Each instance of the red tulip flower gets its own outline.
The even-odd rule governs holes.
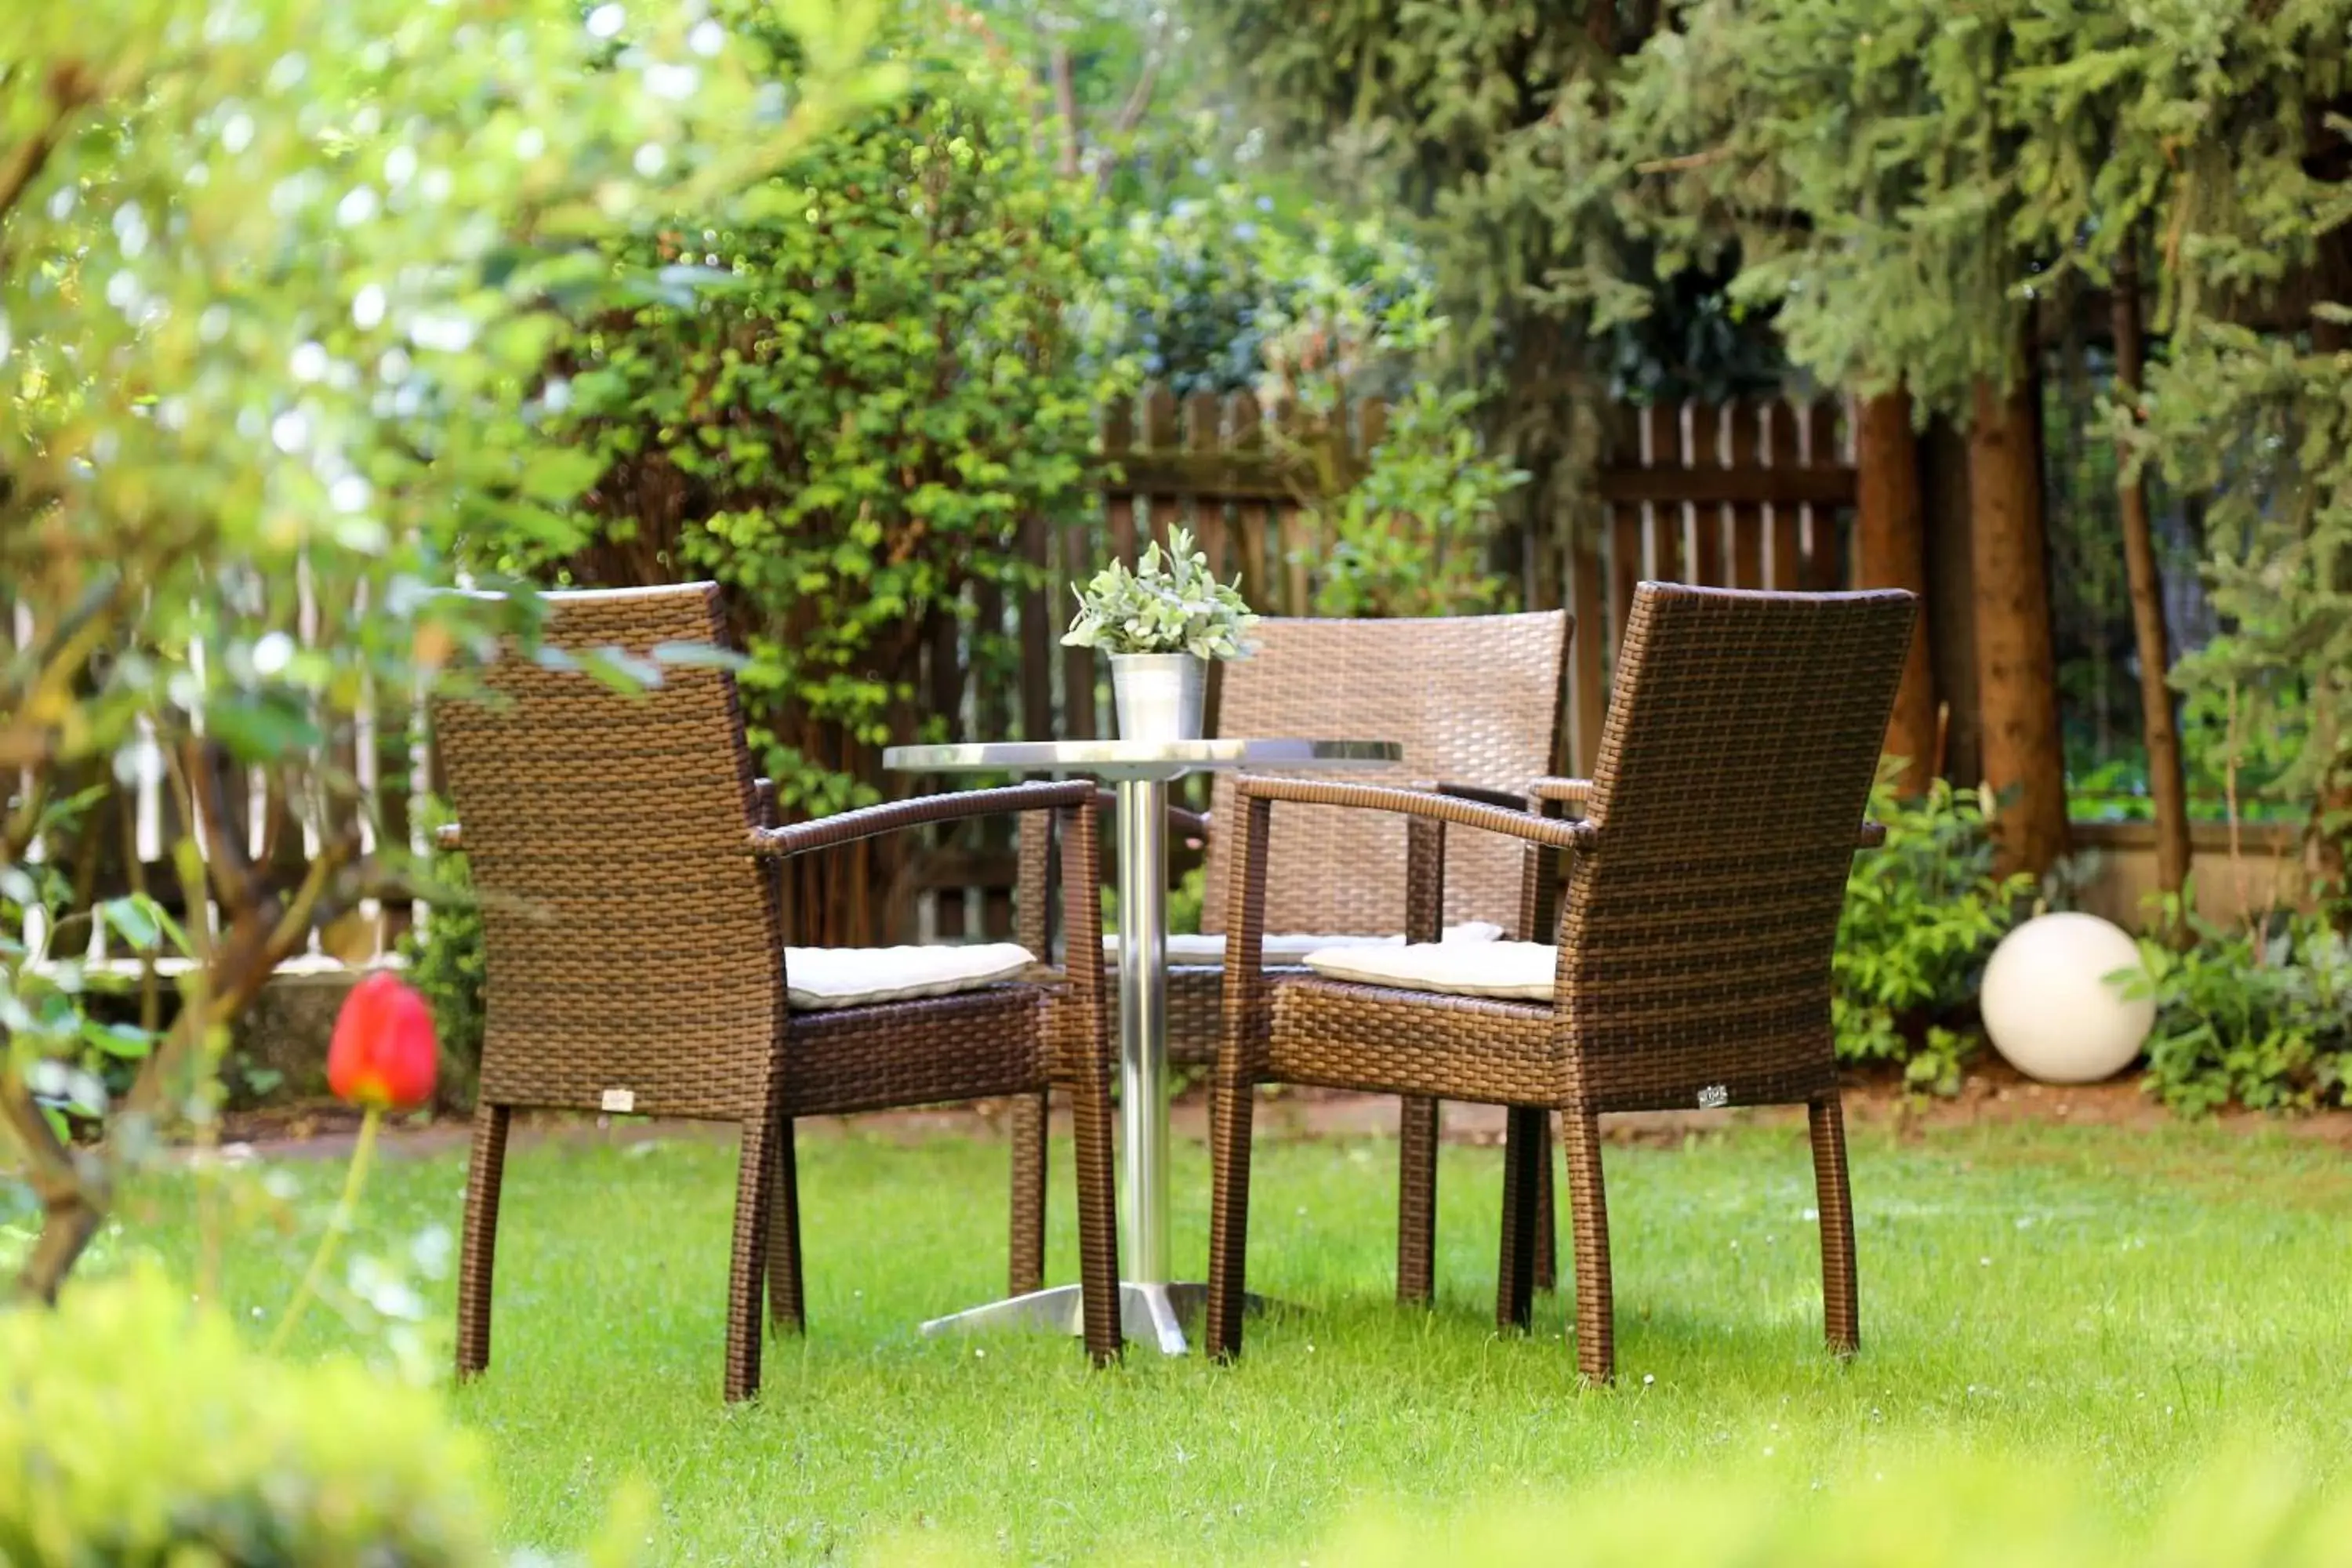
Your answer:
[[[331,1089],[341,1099],[365,1110],[340,1200],[310,1267],[292,1297],[270,1342],[272,1353],[286,1343],[331,1268],[340,1237],[351,1228],[373,1156],[379,1125],[385,1110],[413,1110],[430,1101],[436,1079],[437,1054],[434,1020],[427,1002],[411,986],[389,972],[378,971],[362,979],[348,994],[339,1013],[329,1048],[327,1073]]]
[[[327,1073],[330,1088],[338,1098],[371,1110],[409,1110],[426,1104],[434,1094],[438,1054],[430,1005],[411,986],[390,972],[379,971],[362,980],[349,994],[338,1016],[328,1055]]]

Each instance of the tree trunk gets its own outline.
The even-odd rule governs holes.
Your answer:
[[[1922,606],[1887,731],[1884,752],[1907,763],[1899,784],[1902,794],[1915,796],[1927,792],[1936,764],[1937,700],[1929,656],[1925,518],[1911,400],[1900,388],[1861,403],[1857,423],[1857,473],[1856,576],[1860,587],[1903,587],[1918,595]]]
[[[1919,437],[1930,598],[1927,617],[1932,682],[1938,698],[1937,773],[1971,785],[1983,779],[1980,705],[1979,701],[1969,476],[1969,445],[1962,425],[1945,416],[1935,416]]]
[[[1082,132],[1079,110],[1076,100],[1073,60],[1068,46],[1057,44],[1050,53],[1049,69],[1060,126],[1057,172],[1066,179],[1074,178],[1080,173]]]
[[[2337,764],[2324,773],[2315,795],[2308,833],[2318,892],[2336,929],[2352,935],[2352,759],[2347,759],[2339,742]],[[2331,291],[2338,299],[2345,297],[2344,281],[2352,276],[2352,237],[2338,229],[2323,243],[2322,261],[2336,286]],[[2315,316],[2311,340],[2315,353],[2340,354],[2352,347],[2352,330],[2340,321]]]
[[[2352,935],[2352,766],[2338,767],[2318,791],[2311,826],[2316,887],[2322,905],[2335,929]]]
[[[2187,882],[2191,852],[2182,750],[2168,679],[2168,635],[2145,477],[2136,469],[2119,469],[2119,510],[2139,672],[2144,743],[2155,819],[2158,887],[2166,895],[2179,895]],[[2137,263],[2127,247],[2111,289],[2117,384],[2137,412],[2144,382],[2144,345]]]
[[[2067,812],[2049,595],[2036,398],[2026,363],[2020,364],[2014,384],[2006,391],[1989,377],[1977,383],[1969,442],[1971,550],[1977,665],[1984,774],[2000,805],[1994,831],[2000,870],[2042,875],[2067,849]]]

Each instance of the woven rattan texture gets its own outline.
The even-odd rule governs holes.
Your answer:
[[[1772,1100],[1809,1104],[1822,1226],[1828,1340],[1849,1352],[1857,1336],[1851,1212],[1830,1030],[1829,967],[1848,871],[1916,608],[1903,592],[1813,595],[1755,594],[1643,584],[1635,595],[1592,785],[1561,805],[1586,810],[1583,821],[1559,822],[1360,785],[1243,779],[1223,823],[1231,861],[1223,1038],[1214,1076],[1213,1234],[1207,1340],[1216,1354],[1238,1352],[1244,1287],[1251,1087],[1258,1081],[1288,1081],[1510,1105],[1497,1315],[1506,1323],[1528,1321],[1541,1219],[1544,1115],[1559,1110],[1575,1241],[1580,1368],[1598,1380],[1614,1373],[1608,1246],[1597,1115],[1603,1110]],[[1449,870],[1472,828],[1572,853],[1559,928],[1557,994],[1549,1007],[1261,974],[1257,966],[1280,820],[1305,803],[1412,816],[1425,863],[1427,824],[1444,824],[1442,853]]]
[[[1018,811],[1059,829],[1024,826],[1024,852],[1065,863],[1063,922],[1089,959],[1099,951],[1099,860],[1092,785],[1045,783],[896,803],[777,829],[764,823],[765,794],[751,779],[730,677],[696,663],[669,667],[659,684],[625,697],[575,668],[600,649],[651,658],[661,646],[719,641],[717,590],[704,586],[551,596],[541,658],[509,648],[487,674],[487,700],[437,704],[438,739],[485,914],[488,1026],[461,1258],[457,1362],[462,1375],[488,1365],[500,1180],[511,1106],[598,1108],[737,1121],[742,1135],[730,1272],[725,1393],[747,1398],[760,1387],[762,1303],[776,1324],[798,1330],[804,1316],[792,1118],[1069,1088],[1076,1115],[1081,1271],[1088,1352],[1099,1363],[1119,1353],[1119,1328],[1105,984],[1097,963],[1045,983],[794,1016],[786,1012],[778,866],[792,854],[964,816]],[[1042,1135],[1016,1145],[1011,1275],[1018,1289],[1039,1271],[1043,1255],[1042,1181]]]
[[[1749,595],[1648,584],[1640,593],[1619,657],[1620,681],[1603,726],[1587,819],[1598,831],[1598,847],[1574,860],[1564,900],[1557,999],[1572,1040],[1570,1096],[1601,1110],[1687,1106],[1703,1088],[1722,1083],[1731,1102],[1798,1100],[1835,1082],[1830,1028],[1830,965],[1846,881],[1916,607],[1901,591],[1823,595]]]
[[[1224,736],[1393,740],[1404,749],[1397,768],[1351,777],[1475,784],[1519,795],[1552,767],[1571,620],[1563,611],[1522,615],[1394,620],[1270,619],[1258,624],[1253,657],[1223,667],[1217,728]],[[1402,824],[1367,814],[1296,809],[1285,812],[1270,854],[1266,917],[1268,931],[1386,934],[1402,929],[1407,888]],[[1518,935],[1522,861],[1512,845],[1493,841],[1462,844],[1450,854],[1444,910],[1446,921],[1490,921]],[[1224,930],[1227,837],[1218,833],[1209,842],[1202,930]],[[1212,821],[1226,820],[1233,797],[1231,775],[1221,775],[1213,791]]]
[[[667,668],[659,688],[624,697],[586,671],[550,669],[511,647],[485,674],[489,700],[446,700],[434,707],[436,742],[482,906],[486,965],[482,1098],[500,1104],[599,1110],[608,1090],[627,1091],[638,1113],[738,1120],[760,1114],[769,1083],[782,991],[777,921],[764,875],[744,850],[757,808],[730,678],[716,668]],[[716,643],[722,637],[715,588],[550,595],[546,643],[569,651],[615,647],[643,658],[662,644]]]

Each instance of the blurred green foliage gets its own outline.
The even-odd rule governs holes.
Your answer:
[[[427,689],[463,689],[463,667],[504,630],[530,627],[533,597],[449,595],[448,539],[484,529],[531,539],[558,527],[589,477],[530,391],[590,318],[682,279],[614,263],[605,242],[681,204],[718,209],[837,115],[888,95],[900,69],[870,55],[876,0],[805,0],[708,15],[521,0],[490,9],[388,0],[267,0],[226,9],[158,0],[0,9],[0,578],[12,600],[0,684],[0,769],[15,796],[0,817],[0,1120],[37,1175],[52,1219],[26,1269],[43,1294],[67,1271],[104,1205],[104,1161],[68,1159],[58,1121],[110,1110],[80,1091],[109,1056],[145,1057],[129,1107],[142,1124],[171,1108],[209,1116],[226,1026],[283,958],[402,877],[405,847],[381,831],[366,772],[404,752],[398,715]],[[164,796],[159,880],[100,911],[121,952],[191,957],[174,1023],[152,1043],[92,1016],[86,888],[120,822],[111,792],[143,782]],[[244,831],[244,787],[257,777],[309,831],[315,851],[257,860]]]
[[[1838,1055],[1849,1062],[1901,1064],[1907,1086],[1948,1095],[1958,1088],[1961,1058],[1973,1042],[1967,1031],[1976,988],[1992,948],[2021,915],[2035,889],[2029,876],[1996,877],[1985,811],[1978,794],[1937,779],[1924,796],[1906,801],[1884,776],[1871,802],[1871,816],[1887,828],[1884,846],[1857,854],[1848,882],[1832,971],[1832,1014]]]
[[[436,1394],[385,1381],[349,1360],[299,1367],[255,1354],[219,1309],[191,1305],[187,1291],[150,1269],[69,1289],[64,1312],[0,1311],[0,1559],[21,1568],[73,1568],[100,1563],[140,1568],[209,1564],[257,1568],[380,1562],[422,1568],[492,1563],[493,1500],[478,1443],[450,1422]]]
[[[2308,1467],[2249,1451],[2225,1452],[2151,1519],[2123,1520],[2079,1474],[1957,1449],[1908,1456],[1883,1470],[1802,1486],[1788,1474],[1686,1475],[1601,1491],[1575,1501],[1522,1504],[1440,1522],[1372,1517],[1334,1537],[1329,1560],[1378,1568],[1437,1561],[1496,1566],[1572,1562],[1596,1568],[1658,1568],[1736,1563],[1746,1568],[2146,1568],[2228,1562],[2248,1568],[2314,1568],[2338,1561],[2352,1512],[2339,1489],[2324,1484]]]

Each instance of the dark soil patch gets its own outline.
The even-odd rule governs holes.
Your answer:
[[[2330,1110],[2295,1118],[2232,1111],[2200,1123],[2185,1122],[2142,1091],[2135,1077],[2084,1087],[2032,1083],[1998,1061],[1975,1068],[1958,1097],[1934,1100],[1906,1094],[1894,1073],[1856,1074],[1843,1095],[1850,1122],[1912,1134],[1981,1125],[2031,1122],[2103,1126],[2158,1135],[2200,1125],[2246,1135],[2279,1134],[2352,1150],[2352,1111]],[[234,1111],[226,1116],[221,1141],[271,1156],[338,1157],[348,1150],[360,1121],[356,1110],[326,1100]],[[1263,1133],[1302,1138],[1373,1136],[1394,1132],[1397,1109],[1391,1097],[1289,1088],[1263,1096],[1256,1122]],[[1007,1108],[1002,1101],[971,1106],[812,1120],[800,1124],[803,1136],[850,1135],[910,1142],[943,1134],[1001,1135]],[[1612,1142],[1664,1146],[1738,1124],[1781,1124],[1802,1120],[1794,1107],[1748,1110],[1671,1111],[1612,1117],[1604,1125]],[[537,1112],[520,1118],[519,1138],[635,1142],[654,1136],[732,1136],[726,1127]],[[470,1134],[465,1116],[405,1119],[388,1131],[390,1142],[404,1152],[429,1152],[464,1145]],[[1448,1104],[1444,1129],[1448,1141],[1475,1145],[1500,1142],[1504,1118],[1499,1107]],[[1180,1092],[1171,1118],[1177,1137],[1206,1137],[1207,1096],[1197,1084]]]

